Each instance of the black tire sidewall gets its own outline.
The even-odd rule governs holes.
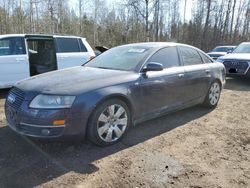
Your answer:
[[[112,145],[118,142],[123,138],[131,124],[131,113],[126,103],[121,100],[117,99],[110,99],[108,100],[107,100],[98,105],[93,112],[88,123],[87,136],[90,141],[100,146],[107,146]],[[122,106],[125,110],[127,114],[128,119],[128,123],[125,131],[121,137],[115,141],[113,142],[106,142],[100,138],[97,129],[97,121],[101,113],[102,113],[108,106],[116,104]]]

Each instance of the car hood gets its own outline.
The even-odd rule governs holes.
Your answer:
[[[206,54],[214,56],[220,56],[228,54],[225,52],[210,52]]]
[[[22,90],[48,94],[71,95],[76,95],[93,90],[113,85],[131,81],[136,79],[140,76],[134,72],[105,69],[88,67],[84,67],[80,66],[81,67],[75,67],[47,73],[35,76],[21,81],[15,85]]]
[[[230,53],[232,54],[228,54],[219,58],[219,59],[224,60],[230,60],[228,59],[232,60],[230,59],[245,60],[250,60],[250,53]]]

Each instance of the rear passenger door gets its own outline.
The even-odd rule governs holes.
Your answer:
[[[210,69],[208,65],[204,63],[200,55],[196,49],[189,47],[180,46],[177,48],[179,48],[181,59],[184,67],[185,75],[186,86],[185,87],[186,91],[185,92],[185,100],[188,102],[193,102],[191,101],[196,100],[200,99],[206,95],[211,75],[210,73]]]
[[[64,37],[57,37],[55,38],[56,44],[58,68],[59,69],[61,69],[75,66],[79,66],[83,64],[89,60],[89,55],[86,48],[81,39],[82,38]]]
[[[29,63],[28,58],[24,37],[7,37],[9,38],[4,38],[0,39],[0,88],[5,88],[13,86],[16,82],[29,77]]]

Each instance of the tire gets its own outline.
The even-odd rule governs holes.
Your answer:
[[[203,101],[203,106],[211,108],[215,108],[217,105],[219,101],[221,92],[221,86],[220,82],[216,81],[214,81],[210,86],[204,102]]]
[[[112,145],[120,141],[120,140],[125,134],[127,130],[131,123],[131,114],[129,109],[125,102],[122,101],[118,99],[112,99],[104,102],[97,106],[97,107],[92,114],[88,123],[88,125],[87,136],[90,141],[100,146],[107,146]]]

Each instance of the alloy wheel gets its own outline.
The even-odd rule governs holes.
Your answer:
[[[128,124],[128,116],[126,111],[125,108],[120,105],[116,104],[113,104],[104,109],[104,110],[100,115],[97,121],[97,131],[99,136],[103,141],[108,142],[113,142],[119,139],[124,133]]]
[[[215,82],[211,85],[209,92],[209,100],[210,104],[214,106],[215,105],[218,103],[220,95],[221,89],[219,83]]]

